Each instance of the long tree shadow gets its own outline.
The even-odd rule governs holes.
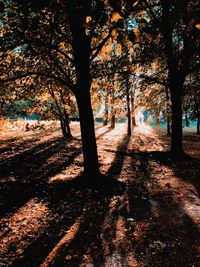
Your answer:
[[[27,199],[33,197],[37,199],[37,205],[47,211],[37,219],[37,224],[34,215],[35,210],[33,208],[33,217],[29,221],[34,224],[39,225],[41,230],[32,235],[21,237],[21,233],[27,232],[28,227],[22,219],[22,229],[17,233],[13,232],[12,227],[5,233],[3,241],[10,243],[11,236],[15,235],[22,239],[18,245],[10,244],[6,252],[10,257],[6,257],[2,263],[12,266],[67,266],[74,267],[94,263],[95,267],[104,266],[107,256],[112,256],[116,248],[114,242],[116,235],[116,227],[119,217],[126,217],[126,235],[133,251],[138,264],[157,267],[164,266],[198,266],[196,257],[197,229],[195,224],[184,210],[179,200],[174,198],[173,188],[167,186],[164,190],[158,186],[158,190],[153,192],[149,189],[154,182],[152,163],[156,164],[157,168],[165,166],[172,170],[177,177],[186,180],[185,175],[180,173],[181,163],[174,163],[170,158],[168,153],[158,152],[136,152],[128,150],[129,138],[125,136],[117,149],[114,160],[106,175],[99,178],[100,182],[96,184],[91,184],[82,177],[78,177],[71,181],[61,182],[55,182],[48,185],[44,183],[41,187],[41,182],[50,176],[48,168],[54,170],[60,161],[54,160],[44,166],[41,173],[39,181],[36,174],[31,176],[31,183],[26,188],[33,192]],[[125,157],[130,157],[132,164],[132,170],[135,178],[127,184],[117,181],[122,169]],[[36,155],[42,157],[44,163],[46,158],[43,154],[49,151],[44,146],[37,149]],[[51,148],[56,154],[59,142]],[[121,205],[126,195],[128,205]],[[16,214],[10,219],[15,220]],[[105,245],[109,248],[106,253]],[[5,177],[9,176],[5,170]],[[24,208],[26,212],[26,205],[24,201]],[[70,152],[66,148],[67,154]],[[121,253],[127,249],[122,249]]]
[[[97,135],[96,139],[98,140],[99,139],[105,135],[113,130],[113,128],[108,128],[107,130],[102,133],[98,135]]]
[[[144,152],[134,153],[134,156],[140,158],[154,161],[163,166],[166,166],[172,169],[174,173],[174,175],[184,181],[186,181],[194,185],[194,186],[199,194],[200,192],[200,184],[199,180],[200,174],[200,159],[196,157],[192,157],[187,155],[186,156],[185,158],[177,159],[174,160],[170,152],[156,151],[147,151],[149,152]]]
[[[27,200],[35,195],[39,195],[46,185],[47,180],[60,172],[73,162],[74,158],[81,153],[81,149],[80,142],[74,139],[70,141],[66,142],[63,138],[56,138],[51,140],[32,147],[32,148],[5,160],[0,164],[1,180],[0,188],[1,194],[1,209],[0,213],[2,217],[6,213],[14,212],[16,210],[27,201]],[[76,147],[72,149],[75,144]]]
[[[125,184],[116,180],[119,175],[123,165],[123,161],[125,156],[125,152],[129,143],[130,137],[125,136],[124,138],[117,148],[116,155],[106,175],[100,178],[101,180],[98,188],[96,188],[92,194],[92,198],[89,198],[89,202],[87,204],[89,208],[85,214],[85,216],[82,220],[78,231],[75,237],[68,246],[63,248],[56,257],[53,262],[50,266],[79,266],[84,260],[84,254],[86,258],[85,261],[88,261],[88,263],[95,262],[95,266],[102,266],[105,261],[105,257],[104,252],[102,246],[102,240],[103,226],[105,218],[109,211],[109,205],[112,197],[114,196],[123,194],[126,188]],[[113,219],[112,217],[113,227],[115,221],[118,216],[120,211],[113,213]],[[76,255],[76,257],[66,258],[69,252],[72,255]],[[120,151],[123,153],[118,153]]]
[[[188,158],[183,162],[173,160],[168,152],[149,151],[151,152],[133,152],[128,155],[132,158],[132,166],[133,170],[136,174],[136,181],[133,181],[128,190],[129,206],[128,214],[133,220],[132,229],[135,230],[134,238],[131,238],[132,242],[132,247],[138,264],[147,264],[144,266],[153,266],[157,267],[162,266],[198,266],[198,256],[197,247],[199,232],[196,222],[192,219],[184,208],[184,200],[177,196],[177,189],[168,182],[165,187],[161,186],[166,178],[165,175],[170,175],[167,173],[172,173],[172,176],[181,181],[189,181],[191,184],[191,179],[188,179],[191,168],[194,170],[194,166],[199,170],[199,165],[197,166],[197,159]],[[165,167],[168,172],[165,174]],[[197,179],[197,175],[194,179]]]
[[[102,248],[102,229],[105,217],[109,211],[109,204],[112,197],[121,194],[125,191],[125,185],[116,180],[123,164],[123,157],[121,153],[116,153],[116,156],[106,176],[101,177],[101,182],[95,187],[84,182],[82,178],[78,177],[72,181],[56,183],[47,188],[45,191],[41,192],[40,197],[48,208],[50,216],[48,226],[35,240],[31,240],[31,242],[24,252],[23,256],[13,261],[13,266],[38,266],[43,263],[43,266],[78,266],[84,261],[95,262],[96,266],[101,266],[104,261],[104,252]],[[125,151],[130,138],[125,137],[117,149]],[[120,215],[116,212],[115,216]]]
[[[15,137],[17,138],[8,139],[0,141],[0,146],[1,144],[0,151],[1,155],[5,153],[7,157],[7,154],[9,154],[13,155],[14,151],[20,151],[22,149],[24,151],[28,148],[26,147],[31,147],[33,146],[35,142],[39,140],[39,137],[32,137],[31,140],[23,140],[23,139],[19,137]],[[1,162],[3,162],[3,159],[1,159]]]

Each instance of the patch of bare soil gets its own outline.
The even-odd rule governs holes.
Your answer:
[[[96,130],[100,166],[105,182],[97,187],[84,185],[84,181],[80,179],[82,168],[82,158],[80,134],[78,123],[71,123],[73,138],[64,141],[58,128],[52,127],[24,132],[23,130],[1,134],[0,149],[1,154],[0,167],[1,178],[0,183],[0,214],[1,218],[0,235],[0,266],[40,266],[95,267],[179,267],[200,266],[200,248],[199,244],[200,216],[199,182],[200,174],[200,139],[197,135],[189,133],[184,136],[184,143],[185,151],[191,156],[181,161],[173,161],[168,153],[170,139],[162,132],[158,132],[146,125],[135,127],[131,137],[126,135],[126,128],[124,124],[118,124],[114,130],[97,123]]]

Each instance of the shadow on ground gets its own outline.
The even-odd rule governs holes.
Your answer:
[[[152,266],[156,267],[165,266],[183,267],[198,266],[197,250],[198,234],[199,229],[197,224],[184,208],[184,199],[177,192],[178,188],[168,181],[163,185],[161,180],[166,178],[169,172],[178,181],[192,184],[197,188],[197,182],[200,168],[198,160],[190,158],[181,163],[172,161],[168,153],[153,151],[148,152],[132,151],[128,149],[129,144],[135,140],[125,136],[115,153],[115,158],[106,175],[101,176],[98,186],[93,183],[91,187],[80,175],[71,181],[48,183],[49,178],[67,168],[81,152],[80,141],[75,139],[67,142],[60,138],[55,138],[50,141],[39,144],[0,163],[1,172],[4,180],[1,184],[1,214],[3,219],[0,233],[1,243],[1,263],[10,266],[67,266],[72,267],[92,265],[96,267],[104,266],[108,267],[123,266]],[[125,183],[118,181],[126,158],[130,158],[130,169],[134,178]],[[15,180],[9,179],[13,176]]]

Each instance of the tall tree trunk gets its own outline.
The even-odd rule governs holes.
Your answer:
[[[198,109],[197,114],[197,134],[200,134],[200,112]]]
[[[72,43],[74,58],[74,62],[76,73],[76,84],[74,88],[74,94],[75,94],[78,106],[80,122],[84,163],[84,173],[87,177],[93,181],[98,178],[99,174],[99,168],[96,142],[94,126],[94,120],[91,103],[90,86],[91,88],[90,79],[90,66],[91,44],[91,38],[86,33],[86,18],[88,15],[88,8],[89,2],[81,0],[81,6],[79,1],[69,1],[69,11],[68,13],[70,26],[72,37]]]
[[[62,90],[60,90],[60,95],[61,101],[63,105],[62,112],[64,120],[65,126],[66,130],[67,128],[68,136],[71,137],[72,137],[70,126],[69,123],[70,125],[70,121],[69,116],[67,112],[65,107],[64,107],[66,103],[64,97]],[[68,98],[68,102],[69,100],[71,98]]]
[[[64,138],[68,138],[68,136],[69,138],[68,133],[66,129],[64,119],[62,114],[60,112],[59,116],[60,124],[62,132],[62,134]]]
[[[110,93],[111,99],[111,128],[113,128],[114,130],[115,126],[115,114],[116,114],[114,106],[115,104],[115,90],[114,92],[115,84],[114,80],[115,78],[115,74],[113,78],[112,84],[113,88],[112,86]]]
[[[80,121],[81,133],[82,141],[82,145],[84,161],[84,174],[88,176],[87,178],[91,178],[95,180],[97,174],[99,174],[99,168],[97,150],[95,134],[94,125],[94,120],[93,116],[91,103],[90,92],[87,91],[89,90],[83,90],[86,88],[82,88],[82,91],[79,91],[79,92],[76,96],[78,106]]]
[[[169,91],[167,86],[165,86],[166,96],[166,109],[167,125],[167,135],[169,135],[170,137],[171,133],[171,126],[170,111],[170,102],[169,95]]]
[[[57,109],[58,115],[60,122],[60,124],[62,132],[64,138],[68,138],[72,136],[71,133],[71,132],[69,125],[69,121],[68,123],[66,119],[67,117],[65,116],[68,116],[65,109],[64,108],[65,112],[63,112],[62,107],[61,108],[56,97],[53,89],[49,87],[49,92],[51,96],[55,102],[56,107]]]
[[[197,116],[197,134],[200,134],[200,111],[198,103],[196,96],[196,94],[194,94],[194,97],[195,109]]]
[[[131,113],[132,123],[132,127],[136,126],[135,114],[134,105],[134,97],[132,92],[131,95]]]
[[[160,124],[159,116],[158,112],[155,112],[156,122],[156,128],[159,128]]]
[[[126,84],[126,90],[127,106],[127,117],[128,121],[127,128],[127,134],[130,135],[131,135],[131,115],[130,104],[130,100],[129,85],[129,77],[125,78],[127,79]]]
[[[189,121],[187,111],[185,111],[185,126],[188,127],[189,127]]]
[[[174,84],[174,85],[170,87],[171,98],[172,104],[172,125],[171,144],[171,150],[172,154],[176,157],[180,157],[183,153],[182,142],[182,87],[177,84]]]
[[[64,123],[66,130],[67,128],[67,133],[68,137],[72,137],[71,130],[69,124],[69,115],[67,113],[66,109],[63,107],[62,111],[63,115]]]
[[[108,123],[108,95],[106,92],[105,101],[105,106],[104,109],[105,107],[104,113],[103,124],[105,127]]]
[[[114,130],[115,126],[115,114],[112,114],[111,119],[111,128],[113,128]]]
[[[167,135],[169,135],[170,137],[171,133],[171,122],[169,114],[167,112]]]

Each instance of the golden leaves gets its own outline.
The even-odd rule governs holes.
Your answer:
[[[104,45],[101,51],[103,53],[108,53],[112,52],[112,48],[111,44],[108,44]]]
[[[122,19],[122,18],[118,12],[114,12],[111,19],[112,22],[116,22],[120,19]]]
[[[198,23],[194,26],[198,29],[200,29],[200,23]]]
[[[137,6],[139,3],[139,1],[136,1],[133,5],[133,7]]]
[[[135,42],[138,43],[140,40],[140,32],[138,28],[134,28],[136,29],[133,29],[133,33],[134,33],[136,40],[135,38]]]
[[[92,19],[91,16],[87,16],[86,19],[86,23],[90,23]]]
[[[60,50],[61,49],[65,49],[65,42],[61,42],[59,45]]]

